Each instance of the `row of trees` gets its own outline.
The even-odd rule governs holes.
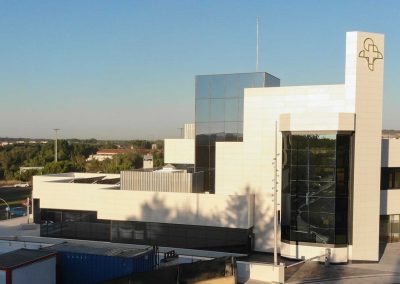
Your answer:
[[[144,165],[142,156],[134,152],[126,155],[116,155],[113,159],[100,162],[95,160],[87,162],[86,159],[91,155],[96,153],[99,149],[110,148],[117,148],[117,146],[108,142],[100,143],[96,140],[92,141],[87,140],[82,142],[76,141],[59,140],[58,145],[58,162],[54,162],[54,142],[50,142],[46,144],[17,144],[0,147],[0,180],[4,179],[9,180],[13,179],[18,180],[28,181],[33,175],[42,173],[44,174],[70,172],[93,172],[118,173],[122,170],[126,170],[136,168],[140,168]],[[155,166],[161,166],[163,163],[163,157],[162,150],[155,150],[153,153]],[[43,170],[39,172],[35,170],[25,171],[20,173],[19,168],[22,166],[44,166]],[[135,143],[130,143],[140,149],[144,146],[149,149],[152,143],[149,141],[140,140]]]

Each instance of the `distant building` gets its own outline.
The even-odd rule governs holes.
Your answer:
[[[42,166],[38,166],[34,167],[35,166],[31,167],[20,167],[19,169],[21,174],[22,173],[28,171],[36,171],[41,173],[44,167]]]
[[[116,155],[122,155],[132,153],[135,151],[131,149],[103,149],[98,151],[97,152],[97,153],[93,155],[90,155],[88,159],[87,157],[87,161],[95,160],[99,161],[103,161],[107,159],[111,159]]]
[[[151,154],[147,154],[143,156],[143,168],[145,169],[149,169],[153,168],[153,155]]]

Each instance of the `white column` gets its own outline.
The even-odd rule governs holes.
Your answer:
[[[354,164],[353,172],[352,207],[349,220],[352,229],[349,233],[350,238],[349,255],[350,259],[354,260],[377,261],[379,257],[379,225],[380,203],[380,177],[381,155],[382,114],[384,59],[384,36],[380,34],[357,32],[348,32],[346,39],[346,95],[349,100],[355,100],[356,121],[353,158]]]

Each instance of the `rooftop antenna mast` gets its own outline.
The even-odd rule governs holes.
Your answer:
[[[58,152],[57,148],[58,144],[57,146],[58,142],[58,131],[61,129],[56,128],[52,130],[56,131],[55,132],[55,137],[54,152],[54,162],[58,162]]]
[[[258,72],[259,68],[259,17],[257,17],[256,20],[256,72]]]

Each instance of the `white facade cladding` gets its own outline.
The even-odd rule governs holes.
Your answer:
[[[241,194],[248,192],[256,195],[254,226],[255,239],[255,250],[264,251],[273,251],[273,204],[272,193],[274,173],[273,163],[275,156],[274,147],[276,138],[278,145],[278,174],[282,179],[282,132],[305,135],[317,135],[346,133],[352,137],[353,148],[351,155],[354,166],[350,169],[349,198],[348,235],[348,246],[324,244],[320,239],[319,245],[305,242],[299,244],[281,243],[281,254],[293,258],[311,257],[326,247],[332,248],[332,257],[335,262],[345,262],[349,259],[378,261],[379,211],[381,142],[381,126],[383,86],[383,36],[369,33],[352,32],[347,34],[346,53],[346,81],[344,85],[331,85],[245,89],[244,106],[244,129],[243,142],[232,145],[225,143],[217,143],[216,158],[216,193]],[[281,182],[278,182],[278,201],[281,201]],[[275,121],[279,122],[280,130],[275,134]],[[282,210],[280,203],[277,210]],[[371,56],[377,56],[374,60]]]
[[[321,131],[322,128],[325,131],[349,131],[353,132],[355,129],[355,115],[351,113],[294,113],[292,114],[281,114],[279,121],[280,121],[279,128],[280,132],[300,132]]]
[[[400,138],[387,138],[382,140],[382,176],[383,180],[381,186],[380,199],[380,215],[400,215],[400,181]],[[396,169],[397,173],[396,174],[392,173],[388,175],[384,175],[384,170],[387,170]],[[388,182],[392,182],[389,186]],[[385,183],[385,178],[387,179]]]
[[[350,113],[353,106],[345,100],[344,85],[326,85],[324,86],[311,86],[246,89],[244,107],[244,141],[232,147],[226,143],[217,143],[216,169],[216,193],[236,194],[244,194],[248,192],[256,195],[255,212],[255,223],[254,232],[256,237],[255,244],[255,250],[262,251],[273,251],[273,204],[272,193],[274,173],[274,168],[272,164],[274,158],[275,130],[275,121],[279,120],[281,114],[302,114],[307,113],[312,115],[331,112],[333,103],[337,112]],[[278,131],[277,135],[278,149],[282,149],[282,133]],[[326,124],[320,124],[320,131],[325,132],[333,129],[331,124],[328,129]],[[291,257],[314,256],[315,249],[304,255],[293,255]],[[236,160],[242,160],[236,164],[222,157],[232,157]],[[282,200],[280,190],[278,190],[278,201]],[[291,251],[297,251],[289,246],[283,246]],[[290,252],[280,252],[287,256],[291,256]],[[278,158],[278,169],[281,169],[281,162]],[[277,210],[281,210],[279,203]],[[347,261],[346,257],[340,261]],[[280,181],[277,187],[281,187]],[[307,250],[300,250],[306,252]]]
[[[382,162],[381,160],[382,167],[400,167],[400,139],[398,138],[395,138],[391,139],[382,139]]]
[[[97,212],[97,219],[120,221],[134,221],[175,224],[247,229],[253,227],[253,218],[252,213],[254,202],[254,196],[238,195],[218,195],[204,194],[182,193],[118,190],[111,186],[103,184],[68,183],[65,177],[55,175],[35,176],[33,180],[33,199],[40,199],[40,208],[46,208],[64,210],[77,210]],[[84,173],[78,175],[84,178]],[[239,213],[239,217],[232,217]]]
[[[164,139],[164,162],[174,164],[194,164],[195,160],[195,139]]]
[[[351,238],[349,249],[349,257],[354,260],[364,260],[377,261],[379,257],[379,241],[380,181],[381,149],[383,93],[384,55],[384,36],[379,34],[351,32],[346,36],[346,95],[355,99],[356,129],[354,142],[353,167],[353,190],[351,211],[352,215],[350,221],[352,225]]]
[[[195,126],[194,122],[189,124],[184,124],[183,131],[183,138],[177,139],[164,139],[164,162],[167,164],[180,164],[193,165],[195,162]]]

